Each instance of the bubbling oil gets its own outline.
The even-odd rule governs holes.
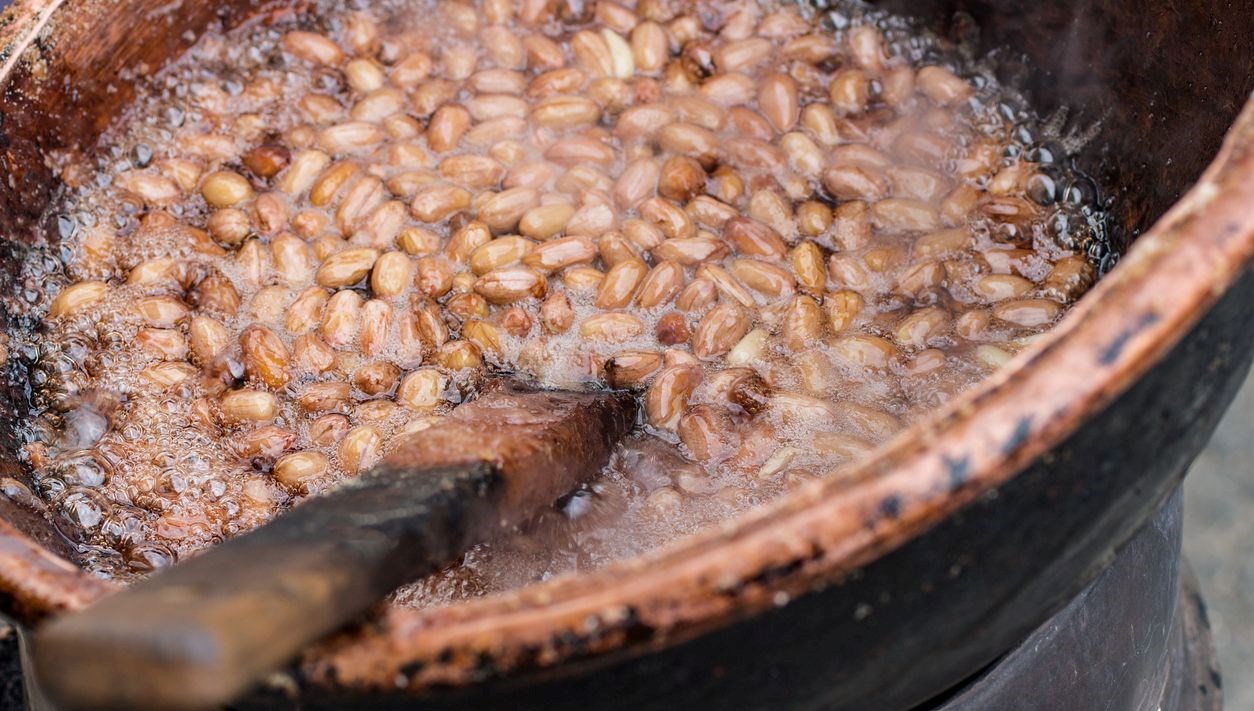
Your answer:
[[[829,7],[749,2],[372,2],[208,33],[183,57],[160,71],[106,134],[93,161],[62,156],[63,194],[48,223],[50,248],[27,259],[8,306],[20,323],[6,347],[11,375],[28,379],[31,409],[20,430],[34,486],[0,480],[0,493],[48,516],[78,551],[81,566],[102,577],[130,581],[248,530],[368,467],[403,436],[415,436],[470,397],[486,371],[517,373],[557,388],[607,382],[640,390],[646,416],[595,480],[563,497],[522,529],[469,551],[459,564],[398,591],[398,605],[439,605],[597,567],[661,546],[777,497],[802,481],[837,476],[880,444],[994,371],[1050,327],[1115,260],[1105,203],[1093,181],[1073,165],[1078,142],[994,79],[994,67],[899,19],[840,2]],[[553,233],[526,234],[519,216],[492,223],[490,199],[507,191],[571,217]],[[604,286],[634,267],[649,275],[667,263],[673,292],[658,304],[641,305],[642,275],[620,301]],[[588,252],[578,261],[545,271],[526,258],[560,238]],[[355,249],[376,252],[357,278],[328,278],[332,258]],[[480,270],[474,255],[512,238],[524,252]],[[408,270],[397,291],[374,279],[382,255]],[[438,216],[425,208],[437,188],[454,206]],[[655,112],[663,124],[640,133],[638,108]],[[295,190],[302,160],[319,168]],[[532,280],[527,294],[508,291],[516,279]],[[317,303],[316,318],[302,320],[305,299]],[[708,134],[715,149],[692,148]]]

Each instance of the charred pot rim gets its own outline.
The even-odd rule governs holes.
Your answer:
[[[901,436],[858,469],[850,481],[816,483],[726,526],[657,553],[600,572],[450,608],[422,611],[388,610],[370,628],[311,652],[301,667],[306,681],[359,690],[396,690],[399,672],[411,691],[599,655],[627,647],[636,654],[701,634],[841,579],[1003,484],[1120,394],[1169,350],[1249,266],[1254,249],[1254,108],[1246,108],[1216,162],[1189,195],[1140,240],[1124,264],[1097,287],[1048,338],[929,422]],[[201,3],[149,17],[143,2],[110,9],[105,3],[53,0],[21,3],[0,24],[0,87],[4,87],[0,150],[5,169],[22,164],[28,193],[1,186],[0,216],[13,234],[28,233],[43,206],[35,197],[50,195],[52,177],[36,158],[42,149],[63,148],[98,134],[111,111],[129,99],[127,84],[118,81],[113,94],[101,91],[122,66],[157,65],[187,44],[169,25],[200,28],[219,16],[229,24],[274,5],[243,1],[229,6],[224,16],[216,6]],[[28,536],[30,523],[6,512],[0,531],[0,585],[24,619],[81,606],[108,590]],[[1181,172],[1154,197],[1170,201],[1193,173]],[[1202,162],[1210,153],[1194,145],[1182,153]],[[1138,136],[1153,135],[1152,121],[1134,125]],[[1242,87],[1226,83],[1225,96],[1244,96]],[[3,458],[4,475],[19,473],[11,458]],[[1201,3],[1198,10],[1224,9],[1224,3]],[[94,24],[110,30],[95,36],[85,32]],[[1159,202],[1146,209],[1144,216],[1157,215]],[[110,52],[125,43],[127,53]]]

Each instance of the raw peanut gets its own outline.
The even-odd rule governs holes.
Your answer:
[[[265,280],[269,273],[270,263],[269,255],[260,239],[248,239],[236,254],[236,262],[240,273],[247,284],[258,286]]]
[[[628,108],[621,113],[614,128],[615,135],[625,139],[650,139],[662,129],[672,123],[675,118],[674,110],[666,106],[658,104],[645,104]],[[682,136],[672,136],[672,140],[680,140]]]
[[[543,99],[536,103],[530,114],[531,121],[536,125],[548,128],[564,129],[595,124],[601,116],[601,108],[592,100],[580,96],[558,95]]]
[[[572,265],[591,263],[598,255],[598,249],[591,241],[583,237],[566,237],[545,242],[523,256],[522,262],[525,266],[551,273]]]
[[[938,105],[946,106],[963,101],[973,95],[974,91],[970,84],[943,67],[929,66],[918,70],[916,77],[916,84],[919,91]]]
[[[758,92],[758,101],[760,109],[778,132],[789,132],[797,123],[800,113],[800,103],[796,82],[786,74],[775,73],[769,75],[762,80]]]
[[[669,55],[669,43],[664,29],[656,23],[651,21],[645,21],[635,26],[630,35],[631,47],[636,67],[641,73],[650,74],[658,72],[664,65]]]
[[[502,343],[503,333],[501,328],[490,322],[479,320],[470,320],[463,325],[462,332],[462,338],[478,346],[481,352],[500,357],[503,351]]]
[[[696,226],[686,212],[663,197],[655,197],[644,201],[639,208],[642,217],[658,226],[666,237],[670,239],[689,239],[696,236]]]
[[[252,224],[247,214],[242,210],[228,208],[214,211],[206,223],[206,228],[210,234],[218,243],[231,246],[240,245],[252,231]]]
[[[796,172],[809,178],[817,179],[823,174],[827,164],[827,159],[823,152],[815,142],[803,133],[799,132],[790,132],[780,138],[780,146],[788,158],[789,167]]]
[[[723,268],[714,264],[705,264],[697,269],[697,278],[707,280],[714,284],[719,294],[734,302],[738,303],[743,307],[752,309],[756,307],[756,302],[751,292],[736,278]]]
[[[149,326],[160,328],[173,328],[191,312],[185,303],[175,298],[166,296],[152,296],[138,299],[132,305],[132,311]]]
[[[173,201],[180,197],[182,192],[179,184],[172,179],[165,176],[140,173],[132,171],[118,177],[114,182],[117,186],[138,196],[148,204],[161,204]]]
[[[722,45],[714,54],[714,60],[720,71],[727,72],[735,72],[747,69],[752,69],[769,58],[774,50],[770,41],[761,37],[752,37]]]
[[[409,208],[420,221],[433,223],[442,222],[454,213],[470,207],[470,192],[463,187],[440,183],[435,183],[418,189]]]
[[[553,142],[544,152],[544,158],[551,162],[562,166],[571,167],[584,163],[588,163],[607,166],[614,162],[615,156],[613,149],[601,141],[589,138],[577,137],[566,137]]]
[[[316,150],[303,150],[296,154],[291,164],[278,180],[276,187],[283,192],[294,197],[301,195],[310,189],[318,178],[331,163],[331,159],[326,153]]]
[[[240,423],[250,421],[264,421],[272,419],[277,412],[277,402],[274,394],[263,391],[250,389],[242,389],[228,392],[220,398],[219,405],[225,420],[232,423]]]
[[[140,375],[146,382],[159,388],[167,388],[184,382],[196,376],[198,372],[196,367],[184,362],[176,362],[166,361],[145,368]]]
[[[933,341],[944,333],[951,321],[949,313],[942,309],[933,307],[913,312],[900,321],[893,332],[894,339],[901,345],[920,349],[930,345],[936,345]]]
[[[377,361],[361,366],[354,371],[352,378],[354,386],[360,391],[369,396],[376,396],[390,392],[397,385],[401,372],[397,366],[389,362],[383,361]]]
[[[1046,299],[1025,299],[1001,302],[993,310],[994,315],[999,319],[1017,326],[1028,328],[1034,328],[1048,325],[1054,321],[1062,309],[1061,305],[1054,301]]]
[[[814,299],[805,295],[797,295],[792,299],[784,316],[782,331],[785,345],[795,351],[802,351],[821,339],[824,333],[824,322],[827,320],[822,309]]]
[[[329,298],[329,294],[326,289],[316,286],[312,286],[302,291],[287,309],[285,314],[284,323],[286,330],[293,334],[303,334],[317,325],[321,320],[323,310]]]
[[[383,254],[376,260],[371,270],[370,282],[372,293],[376,296],[382,298],[391,298],[400,296],[411,282],[413,267],[410,259],[404,252],[392,251]]]
[[[629,259],[615,264],[606,274],[598,289],[594,304],[598,309],[618,309],[625,308],[631,301],[636,289],[648,271],[648,266],[640,259]]]
[[[759,221],[743,217],[737,217],[728,221],[723,233],[736,252],[749,256],[759,256],[771,258],[782,258],[786,251],[784,242],[775,230]]]
[[[699,91],[704,98],[726,107],[740,106],[751,102],[756,96],[757,85],[753,78],[738,72],[730,72],[711,77],[702,84]]]
[[[664,197],[683,202],[692,198],[704,190],[706,183],[706,172],[699,162],[692,158],[685,156],[673,156],[663,165],[657,183],[657,192]]]
[[[439,297],[449,292],[453,284],[454,272],[449,260],[442,257],[425,257],[417,260],[415,271],[415,285],[419,292],[429,297]]]
[[[449,334],[438,307],[433,301],[427,299],[415,305],[413,312],[416,317],[416,324],[420,338],[428,347],[437,348],[447,342]],[[479,301],[478,308],[466,310],[462,315],[466,320],[472,317],[487,317],[487,306],[477,294],[466,294],[465,297]]]
[[[222,323],[210,317],[197,315],[193,317],[189,325],[189,332],[190,344],[192,351],[203,365],[207,365],[215,361],[219,355],[225,351],[230,341],[230,334]]]
[[[364,121],[348,121],[323,129],[318,135],[317,142],[319,148],[331,155],[336,155],[356,152],[375,147],[386,139],[386,134],[376,124]]]
[[[367,248],[358,248],[343,251],[333,255],[324,261],[317,271],[315,281],[322,286],[335,289],[351,286],[363,280],[370,272],[379,256],[378,250]]]
[[[445,344],[438,349],[434,357],[435,364],[443,368],[450,370],[476,369],[481,367],[483,361],[480,349],[476,344],[463,340],[455,340]]]
[[[942,227],[939,215],[935,209],[923,202],[901,198],[891,198],[878,201],[872,209],[871,218],[876,227],[889,231],[931,231]]]
[[[726,225],[727,221],[737,216],[739,211],[716,198],[706,195],[699,195],[691,200],[686,207],[688,213],[699,225],[712,229],[721,229]]]
[[[517,236],[506,236],[494,239],[476,248],[468,260],[470,268],[477,276],[518,263],[535,248],[535,243],[525,238]]]
[[[81,312],[102,299],[108,291],[108,286],[105,282],[97,281],[85,281],[67,287],[61,291],[50,306],[49,313],[51,317],[56,318],[73,315]]]
[[[272,262],[279,277],[284,281],[290,284],[298,284],[307,281],[310,269],[311,256],[308,244],[299,238],[286,233],[275,237],[270,244]]]
[[[731,349],[727,354],[726,360],[729,365],[740,365],[761,363],[766,353],[766,345],[770,333],[764,329],[758,328],[747,332]]]
[[[633,339],[641,334],[644,329],[644,325],[637,316],[627,313],[610,312],[597,314],[586,319],[581,323],[579,331],[581,337],[591,340],[614,342],[620,342]]]
[[[677,434],[693,459],[700,462],[712,462],[724,460],[734,452],[737,438],[735,428],[730,413],[725,409],[706,404],[700,404],[689,408],[677,423]]]
[[[282,389],[287,383],[289,378],[288,371],[291,359],[287,348],[278,335],[264,325],[252,324],[240,334],[240,343],[246,374],[276,390]]]
[[[371,299],[364,304],[361,314],[361,325],[359,337],[361,352],[367,356],[376,356],[386,348],[390,331],[393,311],[391,305],[384,301],[377,299]]]
[[[428,146],[437,153],[443,153],[455,149],[470,126],[471,120],[470,112],[466,108],[456,105],[445,105],[436,110],[429,123],[426,135]]]
[[[431,254],[438,250],[442,240],[440,236],[427,229],[415,227],[410,227],[401,231],[397,238],[397,243],[407,254],[420,257]]]
[[[524,214],[539,204],[540,195],[537,190],[525,188],[515,188],[496,193],[491,193],[478,203],[478,219],[498,234],[515,229]]]
[[[638,159],[629,163],[615,185],[614,194],[616,201],[622,208],[629,209],[635,207],[643,200],[652,196],[657,187],[661,171],[656,160],[650,157]]]
[[[716,301],[718,297],[718,288],[710,279],[702,277],[693,280],[680,293],[676,300],[676,307],[685,312],[702,311]]]
[[[642,280],[636,294],[636,303],[640,308],[651,309],[668,304],[680,291],[683,287],[684,275],[682,267],[676,262],[663,260],[654,266]]]
[[[218,171],[207,176],[201,184],[201,194],[210,206],[221,208],[234,206],[250,198],[254,192],[246,179],[236,173],[228,171]]]
[[[824,306],[827,312],[832,330],[838,332],[846,330],[856,321],[864,306],[864,301],[859,293],[848,290],[841,290],[827,295],[824,299]]]
[[[528,209],[522,216],[518,225],[519,232],[524,236],[539,240],[546,240],[562,232],[576,212],[573,206],[563,203],[556,203],[548,205],[539,205]]]
[[[310,384],[295,400],[298,407],[305,411],[312,413],[321,413],[345,410],[350,405],[351,389],[347,383],[340,381],[326,381]]]
[[[323,454],[313,451],[303,451],[285,455],[276,461],[271,474],[283,487],[294,493],[302,493],[306,491],[308,486],[322,477],[327,471],[329,467],[329,461]]]
[[[362,297],[352,290],[341,290],[332,296],[324,309],[320,332],[326,343],[335,348],[347,346],[353,343],[356,338],[363,301]]]
[[[719,141],[715,134],[708,129],[691,123],[676,122],[662,126],[657,132],[658,144],[665,150],[673,153],[692,156],[700,160],[711,161],[716,153]]]
[[[816,237],[825,233],[833,225],[834,219],[833,211],[826,205],[817,201],[805,201],[798,206],[796,212],[796,219],[798,230],[801,234],[807,237]]]
[[[271,460],[277,457],[294,445],[297,439],[297,434],[288,429],[271,425],[266,425],[255,429],[242,435],[238,441],[234,442],[232,448],[240,458],[251,460],[257,458]]]
[[[645,386],[650,382],[651,376],[659,370],[662,364],[661,354],[650,351],[622,351],[606,361],[604,368],[606,380],[612,387],[621,388],[633,388]]]
[[[603,37],[591,31],[584,30],[576,33],[570,38],[570,47],[578,66],[592,77],[604,77],[615,76],[615,68],[609,47]]]
[[[470,221],[453,233],[445,247],[445,254],[452,261],[459,264],[467,263],[475,251],[492,241],[492,233],[484,223],[477,221]]]
[[[311,422],[307,430],[307,438],[315,445],[325,447],[338,443],[345,435],[350,428],[350,424],[348,418],[342,414],[333,413],[320,416]]]
[[[566,332],[573,325],[574,313],[567,297],[561,292],[553,292],[543,302],[540,309],[540,322],[549,333],[557,334]]]
[[[865,111],[870,99],[870,82],[866,73],[859,69],[845,69],[837,72],[831,77],[829,93],[831,104],[838,114],[846,115],[853,114],[859,114]]]
[[[397,390],[396,399],[397,403],[412,410],[426,411],[436,407],[445,401],[444,393],[447,386],[447,378],[434,368],[421,368],[411,373],[404,378]]]
[[[738,279],[750,288],[764,295],[775,297],[791,294],[794,288],[794,279],[786,270],[760,260],[752,259],[737,259],[732,261],[730,272]]]
[[[388,194],[381,181],[373,176],[365,176],[354,182],[345,193],[335,213],[336,224],[342,234],[351,235],[355,233],[360,224],[372,211],[386,200]]]
[[[995,274],[982,277],[976,282],[974,290],[986,302],[993,302],[1022,297],[1032,289],[1033,284],[1024,278],[1012,275],[999,275]]]
[[[832,355],[839,359],[855,365],[873,368],[885,368],[897,354],[897,349],[887,340],[875,336],[863,335],[851,335],[838,339],[832,343],[831,350]]]
[[[309,198],[310,203],[316,207],[322,207],[330,204],[338,194],[361,169],[357,164],[347,161],[342,161],[332,165],[321,172],[310,187]]]
[[[826,270],[821,251],[813,242],[805,241],[798,244],[790,253],[790,261],[799,284],[804,289],[815,292],[823,290],[827,280]]]
[[[139,348],[156,357],[165,360],[183,360],[187,353],[187,342],[180,331],[169,329],[143,328],[136,334],[135,343]]]
[[[714,308],[702,318],[693,336],[692,353],[705,361],[725,354],[749,331],[749,318],[744,309],[734,304],[724,303]]]
[[[325,36],[316,33],[303,31],[292,31],[285,34],[282,41],[284,49],[301,59],[310,63],[333,66],[341,64],[345,58],[344,54],[336,44]]]
[[[683,315],[677,312],[671,312],[661,317],[658,321],[655,328],[655,337],[658,342],[668,346],[677,346],[688,343],[691,339],[691,332]],[[671,364],[673,352],[669,351],[667,364]]]
[[[475,281],[474,290],[492,303],[506,304],[529,298],[543,298],[547,290],[547,281],[541,272],[527,267],[515,267],[495,270],[485,274]]]
[[[143,262],[131,270],[127,278],[127,283],[137,285],[149,285],[160,284],[169,280],[174,280],[178,274],[182,272],[185,266],[170,258],[158,258]]]
[[[645,407],[647,419],[653,426],[665,429],[674,430],[687,406],[688,401],[702,378],[700,368],[695,366],[680,365],[666,368],[656,378],[645,394]]]
[[[335,353],[333,349],[315,333],[307,333],[294,340],[292,354],[292,361],[294,368],[303,373],[321,373],[331,368],[334,361]]]
[[[362,425],[349,430],[341,441],[337,452],[340,465],[348,473],[355,474],[374,465],[380,455],[382,444],[382,437],[374,426]]]
[[[673,261],[685,266],[693,266],[704,262],[723,258],[729,251],[725,243],[719,240],[699,237],[682,239],[669,239],[652,251],[656,259]]]
[[[580,207],[571,217],[565,227],[565,234],[572,236],[593,236],[607,232],[614,228],[616,219],[614,210],[608,205],[600,203],[591,203]]]
[[[855,250],[865,247],[871,240],[870,210],[865,202],[855,201],[841,204],[833,211],[832,234],[832,240],[839,247],[846,250]]]
[[[887,196],[888,184],[886,177],[870,168],[853,165],[837,164],[823,173],[823,184],[832,195],[842,200],[861,200],[874,202]]]

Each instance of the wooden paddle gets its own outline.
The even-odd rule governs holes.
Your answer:
[[[291,661],[303,647],[353,622],[401,584],[439,569],[494,533],[530,518],[605,466],[615,442],[630,430],[636,419],[636,402],[630,395],[612,392],[583,393],[529,390],[507,384],[484,393],[436,426],[409,436],[375,469],[293,509],[265,526],[234,539],[77,612],[54,619],[39,630],[35,642],[36,665],[42,685],[57,704],[63,708],[202,709],[223,705],[246,691],[264,675]]]

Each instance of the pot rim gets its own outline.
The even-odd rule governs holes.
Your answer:
[[[434,685],[465,685],[483,677],[485,658],[494,674],[553,665],[625,648],[635,651],[665,646],[767,609],[834,582],[919,535],[971,501],[990,494],[1109,403],[1170,350],[1254,260],[1254,101],[1252,97],[1228,132],[1220,152],[1194,186],[1134,244],[1120,264],[1079,301],[1060,323],[999,371],[881,447],[838,479],[815,481],[729,520],[650,552],[603,568],[449,606],[426,609],[387,608],[372,625],[310,649],[301,665],[307,679],[322,685],[365,690],[418,691]],[[80,608],[113,590],[0,519],[0,590],[30,622],[51,613]],[[19,1],[0,20],[0,89],[64,0]]]

